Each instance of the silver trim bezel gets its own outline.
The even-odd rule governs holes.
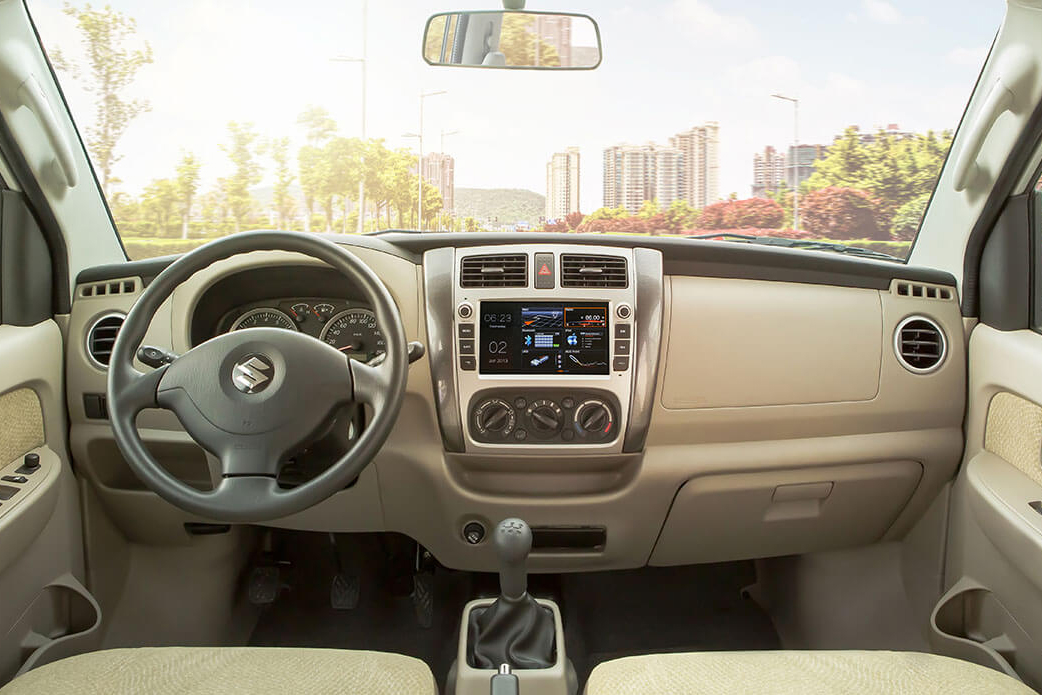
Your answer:
[[[638,330],[641,309],[637,301],[637,265],[635,249],[606,246],[555,244],[528,245],[523,251],[529,256],[527,286],[523,288],[464,288],[460,286],[459,270],[465,257],[505,253],[505,247],[517,254],[517,245],[455,248],[451,289],[453,296],[449,344],[445,352],[452,356],[448,363],[455,374],[455,414],[461,427],[465,452],[486,454],[495,453],[536,456],[622,453],[629,438],[630,413],[638,358],[634,349],[641,339]],[[619,322],[615,312],[617,305],[628,304],[632,309],[632,317],[626,322],[632,326],[630,368],[624,372],[611,371],[606,375],[557,375],[549,376],[480,374],[478,365],[474,371],[462,371],[458,365],[459,356],[456,337],[459,323],[473,324],[476,347],[481,341],[480,314],[482,301],[594,301],[607,304],[609,313],[609,340],[614,341],[614,325]],[[516,443],[490,444],[477,441],[470,434],[470,406],[476,395],[491,389],[520,387],[534,390],[570,388],[610,392],[620,404],[616,437],[609,442],[564,444],[560,443]],[[560,288],[560,258],[562,254],[601,255],[624,258],[627,262],[628,283],[626,288]],[[555,287],[551,289],[535,289],[535,254],[553,254],[555,266]],[[474,315],[470,321],[460,321],[454,309],[465,301],[474,306]],[[657,278],[660,288],[662,280],[660,270]],[[658,335],[654,335],[657,354]],[[608,359],[615,359],[613,349]]]
[[[89,362],[99,370],[104,371],[108,371],[108,365],[101,363],[95,358],[91,349],[91,337],[98,324],[109,318],[117,317],[122,318],[125,323],[126,317],[126,313],[118,311],[110,311],[99,315],[90,323],[84,337],[84,350]]]
[[[900,321],[894,331],[893,335],[892,344],[895,356],[904,369],[916,375],[926,375],[934,373],[944,366],[948,355],[948,337],[943,329],[936,320],[921,314],[913,314]],[[901,333],[905,326],[914,321],[923,321],[933,326],[941,337],[941,355],[936,365],[926,369],[917,368],[906,362],[901,353],[900,346],[900,339]]]

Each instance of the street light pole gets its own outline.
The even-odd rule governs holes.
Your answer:
[[[361,235],[364,231],[365,205],[365,149],[367,141],[367,35],[368,0],[362,0],[362,58],[355,58],[339,56],[330,59],[335,62],[347,62],[360,64],[361,74],[361,137],[363,148],[360,158],[361,167],[358,197],[358,216],[357,233]]]
[[[449,131],[441,130],[441,139],[440,143],[441,149],[441,153],[445,154],[445,137],[460,134],[460,130]]]
[[[424,107],[425,99],[432,96],[447,94],[448,93],[444,90],[429,92],[420,92],[420,126],[418,135],[419,149],[419,154],[417,170],[418,178],[417,224],[418,230],[423,231],[422,208],[423,210],[423,174],[422,170],[423,150],[424,120]]]
[[[793,156],[794,162],[793,193],[793,226],[795,230],[799,230],[799,169],[800,165],[799,158],[799,99],[781,95],[782,94],[771,94],[772,97],[792,103],[794,108],[794,139]]]

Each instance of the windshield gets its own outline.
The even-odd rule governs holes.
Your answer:
[[[1002,2],[965,3],[957,12],[931,1],[808,2],[798,6],[764,0],[737,4],[713,0],[575,1],[563,10],[590,13],[600,24],[604,61],[595,72],[521,72],[431,67],[424,63],[421,37],[428,14],[454,9],[421,0],[308,2],[182,0],[176,3],[114,1],[104,6],[54,0],[28,0],[128,252],[132,258],[179,253],[219,236],[256,228],[347,234],[395,229],[453,231],[550,231],[611,234],[772,237],[826,241],[905,259],[1003,11]],[[565,26],[541,27],[544,55],[565,55]],[[828,244],[799,244],[807,253],[828,250]],[[575,55],[596,48],[572,46]]]

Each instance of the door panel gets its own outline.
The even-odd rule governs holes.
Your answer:
[[[973,650],[974,644],[983,663],[999,655],[1032,687],[1042,687],[1042,489],[1042,379],[1042,336],[1030,330],[1000,331],[981,323],[971,334],[969,350],[969,406],[966,425],[967,445],[964,464],[954,488],[945,582],[948,592],[938,608],[943,612],[950,605],[992,606],[989,611],[964,610],[955,628],[949,619],[934,620],[934,635],[958,650]]]
[[[64,397],[63,336],[52,315],[51,253],[22,195],[8,190],[0,191],[0,449],[0,483],[0,686],[21,670],[76,651],[90,643],[99,615],[82,583],[84,575],[83,545],[77,488],[67,453],[67,419]],[[38,456],[38,465],[26,465],[26,454]]]

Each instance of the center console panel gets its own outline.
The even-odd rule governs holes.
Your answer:
[[[556,244],[435,249],[424,254],[424,272],[431,365],[445,450],[463,453],[508,453],[514,456],[589,453],[613,454],[642,451],[648,427],[658,362],[663,296],[661,252],[645,249]]]

